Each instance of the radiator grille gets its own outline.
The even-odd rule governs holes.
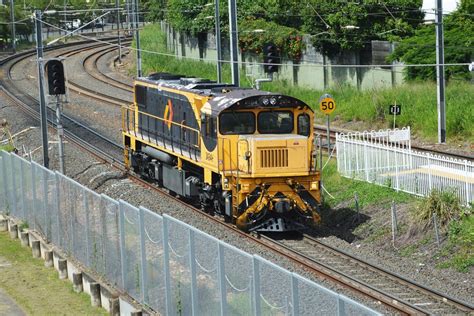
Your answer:
[[[261,149],[260,152],[260,167],[263,168],[271,168],[288,167],[288,149]]]

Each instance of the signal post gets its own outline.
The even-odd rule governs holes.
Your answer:
[[[63,175],[65,173],[64,154],[64,147],[63,143],[64,137],[64,132],[62,124],[61,115],[61,108],[60,95],[64,95],[66,91],[65,87],[65,83],[64,68],[62,61],[58,59],[50,59],[46,64],[47,73],[48,77],[48,81],[49,95],[56,95],[56,117],[58,137],[58,149],[59,157],[60,171]]]

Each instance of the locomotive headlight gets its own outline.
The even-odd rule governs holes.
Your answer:
[[[265,98],[262,100],[263,105],[267,106],[269,103],[269,99]]]
[[[276,105],[277,101],[276,98],[272,97],[271,99],[270,97],[270,104],[272,105]]]
[[[228,178],[224,178],[223,183],[223,184],[226,189],[229,185],[229,181]]]
[[[314,181],[310,182],[310,190],[318,190],[319,188],[319,181]]]

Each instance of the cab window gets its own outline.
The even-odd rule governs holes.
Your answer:
[[[310,132],[310,127],[311,129],[310,123],[310,119],[308,114],[302,114],[298,116],[298,134],[301,135],[305,136],[309,136]]]
[[[255,131],[255,115],[251,112],[225,112],[220,115],[219,120],[219,127],[220,133],[224,135],[237,134],[253,134]]]
[[[293,132],[293,125],[294,127],[293,118],[293,113],[289,111],[267,111],[265,112],[260,112],[258,116],[258,129],[259,133],[264,134],[288,134]]]

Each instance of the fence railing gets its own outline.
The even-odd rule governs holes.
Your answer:
[[[402,191],[421,196],[428,196],[433,189],[441,190],[453,190],[464,205],[468,205],[473,202],[474,184],[474,165],[471,161],[458,159],[421,152],[414,151],[409,147],[396,142],[381,142],[366,138],[353,136],[354,134],[336,134],[337,167],[340,174],[347,177],[393,188],[398,191]]]
[[[256,255],[251,255],[221,241],[167,215],[160,216],[142,207],[137,208],[121,200],[117,201],[105,195],[100,195],[64,176],[12,154],[0,152],[0,211],[22,220],[52,243],[101,276],[106,278],[110,284],[126,292],[137,301],[164,315],[253,315],[270,314],[293,315],[379,315],[376,312],[342,295],[336,293],[298,275],[290,272]]]

